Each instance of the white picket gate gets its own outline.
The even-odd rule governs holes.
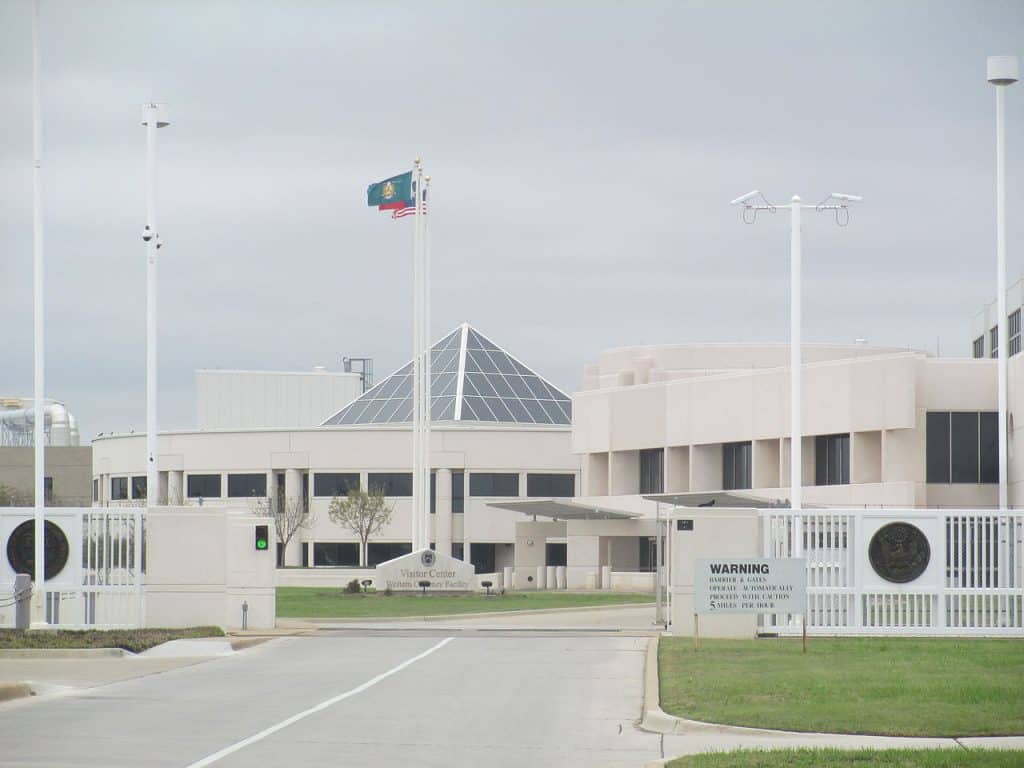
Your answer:
[[[763,555],[767,557],[806,557],[808,574],[808,633],[823,635],[999,635],[1024,636],[1024,512],[987,510],[865,509],[834,509],[826,510],[765,510],[762,514]],[[867,551],[872,537],[883,525],[900,522],[912,524],[924,534],[930,548],[930,560],[922,575],[907,583],[891,583],[874,570]],[[803,617],[789,615],[763,615],[759,627],[760,633],[799,634]]]
[[[46,580],[44,602],[47,623],[60,628],[72,629],[91,628],[127,628],[144,625],[145,509],[140,507],[104,508],[77,508],[55,507],[46,509],[45,519],[59,528],[68,543],[68,560],[61,571]],[[33,520],[31,509],[4,509],[0,514],[0,530],[5,540],[17,524]],[[14,572],[6,561],[0,577],[0,589],[13,580]]]

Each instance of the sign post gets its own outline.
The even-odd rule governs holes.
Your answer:
[[[802,615],[802,638],[804,654],[807,646],[807,589],[806,560],[802,558],[769,559],[763,558],[717,558],[697,560],[695,564],[694,585],[694,648],[698,650],[698,614],[733,614],[738,613]]]

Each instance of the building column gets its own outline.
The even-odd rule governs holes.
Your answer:
[[[169,470],[167,473],[167,506],[179,506],[184,505],[185,501],[184,486],[184,472],[181,470]]]
[[[436,469],[436,499],[434,520],[435,532],[436,551],[447,556],[451,556],[452,550],[452,480],[451,469]]]

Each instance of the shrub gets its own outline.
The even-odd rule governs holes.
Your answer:
[[[345,592],[348,594],[358,594],[362,591],[360,583],[358,579],[353,579],[345,586]]]
[[[394,592],[393,591],[390,587],[388,587],[384,590],[383,594],[385,597],[389,597],[393,596]]]

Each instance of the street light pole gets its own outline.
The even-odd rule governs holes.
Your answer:
[[[779,207],[790,207],[790,403],[790,438],[791,442],[790,463],[790,507],[793,512],[791,553],[793,557],[801,557],[803,548],[802,519],[802,407],[802,239],[801,218],[803,209],[834,212],[838,226],[847,226],[850,203],[862,201],[862,197],[834,192],[817,205],[804,205],[799,196],[793,196],[788,206],[776,206],[767,201],[757,189],[731,201],[731,205],[742,205],[744,222],[753,224],[759,211],[767,211],[774,214]]]
[[[33,188],[33,319],[34,341],[34,391],[33,395],[34,435],[34,586],[31,606],[32,624],[46,624],[45,599],[45,449],[45,410],[44,287],[43,230],[42,151],[41,70],[39,0],[32,0],[32,42]]]
[[[143,233],[147,257],[147,353],[146,462],[147,472],[146,503],[148,507],[156,506],[159,501],[158,439],[157,430],[157,342],[158,252],[161,247],[156,218],[156,198],[157,170],[156,165],[157,129],[168,125],[166,104],[148,103],[143,106],[143,124],[147,131],[146,194],[146,222]]]
[[[998,452],[999,472],[999,508],[1004,511],[1008,506],[1007,448],[1008,444],[1007,415],[1007,367],[1008,349],[1006,303],[1006,228],[1005,205],[1005,88],[1018,80],[1019,76],[1017,57],[1013,56],[992,56],[987,59],[987,78],[989,83],[996,86],[996,197],[997,219],[997,334],[998,418],[999,444]]]

